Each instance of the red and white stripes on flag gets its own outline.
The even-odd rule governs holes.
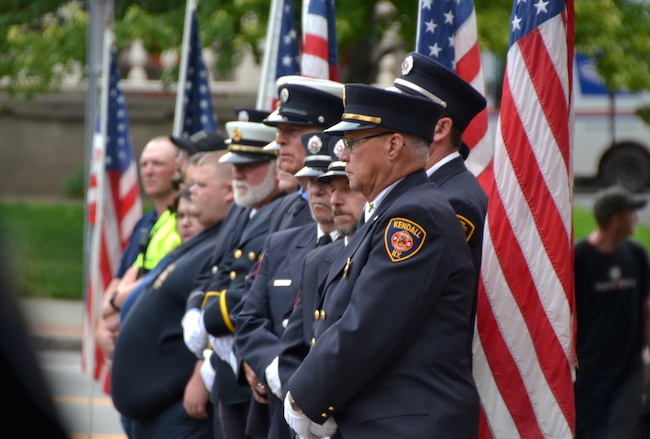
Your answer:
[[[479,49],[476,16],[473,0],[438,1],[420,0],[418,15],[418,24],[416,42],[416,51],[432,58],[454,71],[483,95],[485,95],[485,87]],[[492,179],[491,164],[493,147],[488,129],[488,110],[486,108],[473,119],[464,132],[463,139],[471,151],[465,163],[469,170],[475,174],[487,194]]]
[[[301,74],[305,76],[336,81],[340,81],[336,28],[335,9],[334,0],[304,0],[303,5],[302,19],[303,39],[301,65]]]
[[[109,365],[94,342],[94,329],[98,310],[104,293],[118,268],[123,250],[127,246],[132,230],[142,213],[137,170],[133,154],[125,99],[119,84],[120,77],[115,50],[113,47],[110,52],[103,55],[111,60],[104,63],[104,76],[97,127],[93,139],[93,150],[87,199],[89,220],[93,227],[90,249],[90,257],[88,283],[85,300],[82,365],[84,369],[93,368],[93,376],[102,383],[105,392],[109,393]],[[105,38],[110,41],[113,34],[107,31]]]
[[[482,404],[481,438],[573,438],[575,429],[573,384],[575,369],[575,345],[572,203],[573,176],[572,159],[573,106],[572,101],[572,71],[574,32],[573,0],[542,0],[523,2],[516,0],[511,17],[511,33],[493,161],[494,179],[487,214],[477,312],[477,333],[474,339],[474,375]]]

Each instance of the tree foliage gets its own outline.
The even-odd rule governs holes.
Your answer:
[[[63,75],[75,67],[85,63],[87,14],[84,2],[57,0],[4,0],[0,6],[0,29],[6,29],[0,36],[0,73],[5,89],[27,93],[40,92],[57,86]],[[643,0],[576,0],[576,49],[594,57],[601,75],[609,88],[650,89],[650,37],[650,2]],[[364,2],[356,0],[337,0],[337,28],[344,81],[370,82],[376,73],[378,61],[384,54],[399,49],[407,51],[414,47],[417,4],[415,0]],[[211,46],[217,54],[217,69],[224,74],[239,63],[243,50],[249,48],[257,61],[261,61],[264,36],[266,32],[270,0],[200,0],[199,15],[202,40],[205,46]],[[135,38],[141,38],[150,54],[181,46],[185,0],[114,0],[116,44],[120,51]],[[507,49],[512,0],[475,0],[480,47],[503,57]],[[293,0],[298,21],[302,0]],[[397,42],[383,38],[388,34],[397,34],[401,38]]]

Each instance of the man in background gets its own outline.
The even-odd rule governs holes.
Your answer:
[[[184,314],[186,301],[192,289],[195,276],[205,268],[216,236],[232,200],[231,165],[219,163],[221,153],[210,153],[200,161],[195,183],[191,188],[194,215],[205,229],[199,234],[171,252],[164,267],[156,267],[159,273],[155,280],[144,289],[125,317],[117,340],[112,368],[112,395],[115,406],[121,414],[132,420],[134,437],[141,439],[168,437],[211,439],[213,435],[211,415],[215,412],[208,403],[209,392],[199,373],[204,359],[198,359],[186,349],[180,322]]]
[[[641,245],[628,238],[636,233],[637,211],[647,205],[647,200],[635,197],[621,187],[610,187],[598,193],[593,210],[598,228],[575,245],[575,295],[577,314],[577,349],[578,365],[575,384],[576,422],[576,439],[606,438],[627,439],[637,438],[642,396],[642,350],[647,348],[650,337],[650,304],[649,300],[650,278],[647,252]]]
[[[104,293],[100,314],[97,320],[96,341],[106,358],[111,359],[119,326],[119,307],[115,305],[117,287],[129,268],[133,267],[142,252],[141,260],[138,267],[152,269],[166,253],[180,243],[180,238],[175,231],[175,224],[169,223],[168,207],[173,204],[176,193],[173,181],[181,175],[182,158],[179,154],[179,148],[166,136],[159,136],[150,140],[142,151],[139,162],[140,180],[145,193],[154,202],[154,208],[143,215],[135,226],[123,255],[117,272]],[[158,239],[158,245],[148,247],[155,224],[159,224],[158,230],[164,229],[165,234],[169,239]]]

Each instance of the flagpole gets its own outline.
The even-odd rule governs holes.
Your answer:
[[[272,67],[277,57],[277,52],[279,33],[279,28],[282,17],[282,8],[283,4],[282,0],[272,0],[270,8],[267,30],[263,63],[260,84],[257,97],[256,108],[260,110],[269,110],[268,106],[272,103],[265,101],[269,93],[269,89],[275,86],[275,72],[271,72]]]
[[[420,29],[422,5],[422,0],[418,0],[418,11],[416,31],[416,42],[415,46],[416,50],[417,50],[420,38]]]
[[[184,111],[185,87],[187,75],[187,71],[189,60],[189,50],[192,16],[193,13],[196,9],[198,0],[187,0],[186,5],[181,55],[181,59],[177,89],[177,93],[173,129],[173,135],[178,136],[182,135],[184,116]]]
[[[97,185],[96,198],[96,212],[91,245],[90,282],[92,282],[92,309],[90,314],[91,320],[90,326],[92,333],[89,341],[90,345],[88,350],[90,358],[88,378],[88,437],[91,437],[93,425],[94,399],[94,371],[96,367],[96,347],[94,330],[97,322],[97,316],[100,311],[100,301],[95,300],[97,291],[100,298],[104,293],[102,284],[99,280],[99,275],[96,271],[99,263],[104,212],[105,172],[96,172]],[[94,153],[98,155],[95,162],[105,169],[108,108],[110,81],[110,66],[111,50],[113,43],[113,34],[111,28],[111,19],[107,17],[102,56],[102,71],[99,116],[100,123],[99,130],[99,135],[94,135],[93,143],[99,142],[99,149],[93,148]]]

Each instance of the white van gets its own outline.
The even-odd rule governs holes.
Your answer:
[[[610,97],[592,61],[584,55],[576,55],[574,66],[574,93],[575,127],[573,165],[576,182],[601,185],[620,184],[635,192],[646,189],[650,184],[650,127],[635,113],[638,109],[650,106],[650,93],[646,92],[634,93],[620,92]],[[496,125],[498,119],[497,96],[502,86],[503,66],[490,52],[483,52],[482,59],[485,74],[490,126],[494,136]]]
[[[646,92],[632,93],[620,92],[610,96],[604,87],[593,63],[586,56],[576,55],[576,61],[574,65],[575,128],[573,165],[575,179],[595,178],[608,185],[618,183],[633,191],[643,191],[650,183],[650,127],[636,113],[638,109],[650,106],[650,93]]]

